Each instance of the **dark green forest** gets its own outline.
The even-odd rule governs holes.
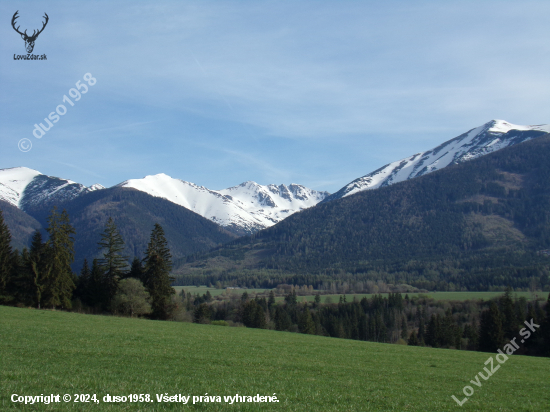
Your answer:
[[[540,288],[546,290],[550,287],[550,258],[546,252],[550,245],[550,137],[546,136],[513,146],[462,164],[454,165],[430,174],[383,188],[358,193],[342,199],[321,204],[293,215],[276,225],[251,236],[239,239],[205,254],[198,254],[177,262],[176,278],[179,284],[207,284],[219,281],[223,284],[241,280],[243,285],[269,287],[281,283],[317,285],[326,280],[364,281],[380,279],[390,284],[406,284],[431,290],[488,290],[510,286],[517,289]]]
[[[285,331],[367,341],[490,352],[495,352],[509,342],[517,340],[515,353],[536,356],[550,356],[550,299],[541,305],[538,301],[528,301],[524,298],[514,298],[509,288],[502,297],[487,302],[475,300],[459,302],[455,301],[437,301],[421,296],[410,298],[399,293],[373,295],[370,299],[347,301],[346,295],[341,295],[338,303],[322,302],[322,296],[317,294],[314,303],[299,303],[294,289],[285,295],[284,302],[276,302],[273,289],[267,297],[249,298],[246,291],[239,300],[215,301],[208,292],[202,296],[192,294],[188,288],[189,292],[182,290],[179,296],[181,306],[193,314],[193,322],[226,325],[230,322],[243,324],[248,327]],[[527,327],[526,320],[533,329]]]

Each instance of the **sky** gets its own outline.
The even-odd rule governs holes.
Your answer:
[[[522,125],[550,124],[550,24],[550,2],[482,1],[167,1],[1,1],[0,11],[0,169],[23,166],[88,185],[99,183],[108,187],[129,179],[160,173],[218,190],[251,180],[261,184],[295,183],[332,193],[353,180],[388,163],[430,148],[496,118]],[[46,12],[50,21],[36,40],[33,55],[47,55],[47,60],[16,60],[17,55],[26,55],[25,42],[10,24],[17,10],[19,31],[40,29]],[[65,113],[40,139],[33,136],[34,127],[58,109]],[[80,81],[88,86],[88,91],[73,99],[68,92]],[[88,72],[97,81],[92,86],[83,79]]]

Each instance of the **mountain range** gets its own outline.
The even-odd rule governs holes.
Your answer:
[[[351,182],[332,195],[296,184],[286,185],[260,185],[251,181],[223,190],[213,190],[162,174],[128,180],[110,188],[97,184],[88,187],[70,180],[44,175],[35,170],[23,167],[0,170],[0,207],[14,236],[14,245],[19,248],[27,244],[33,231],[46,226],[46,217],[54,205],[67,209],[77,228],[77,255],[86,254],[87,248],[94,249],[106,218],[118,216],[120,228],[125,234],[128,255],[139,255],[146,245],[148,231],[157,220],[170,226],[173,254],[178,258],[204,251],[240,236],[253,234],[286,220],[296,212],[315,209],[358,193],[386,187],[476,159],[508,147],[545,135],[550,129],[549,125],[529,126],[517,126],[501,120],[492,120],[434,148],[391,163]]]
[[[271,226],[300,210],[313,206],[323,200],[330,193],[316,191],[297,184],[285,185],[260,185],[251,181],[223,190],[213,190],[163,174],[158,174],[140,179],[131,179],[114,186],[112,188],[131,188],[155,197],[165,199],[194,212],[221,226],[228,231],[237,235],[250,234]],[[37,171],[24,167],[0,169],[0,201],[4,201],[31,215],[37,215],[44,218],[44,213],[49,211],[54,204],[60,205],[92,192],[106,189],[101,185],[97,184],[87,187],[69,180],[44,175]]]
[[[206,253],[190,257],[176,265],[174,273],[178,283],[183,285],[224,283],[260,287],[274,287],[279,284],[304,284],[319,287],[325,282],[384,282],[392,284],[406,284],[430,290],[489,290],[508,286],[522,290],[533,288],[550,289],[550,261],[548,257],[550,240],[550,133],[506,148],[469,161],[455,164],[422,176],[326,202],[291,216],[278,224],[249,237],[242,237]]]

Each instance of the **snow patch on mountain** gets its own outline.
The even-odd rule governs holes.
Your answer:
[[[273,225],[298,211],[315,205],[328,196],[328,192],[319,192],[297,184],[285,185],[271,185],[263,186],[251,181],[245,182],[240,185],[221,190],[213,190],[185,181],[173,178],[162,173],[139,179],[131,179],[116,186],[133,188],[157,197],[161,197],[186,208],[238,234],[249,234]]]
[[[26,187],[36,176],[41,175],[41,173],[35,170],[24,167],[15,167],[17,168],[0,169],[0,200],[6,201],[14,206],[18,207]]]
[[[550,125],[523,126],[512,124],[502,120],[493,120],[446,142],[431,150],[419,153],[386,165],[368,174],[353,181],[332,195],[327,197],[324,201],[339,199],[362,191],[386,186],[439,170],[450,165],[465,162],[493,152],[543,135],[550,132]]]
[[[3,200],[23,210],[36,206],[53,202],[63,202],[74,198],[80,195],[91,191],[103,189],[103,186],[96,184],[89,188],[81,184],[68,180],[44,175],[37,171],[26,167],[15,167],[17,168],[0,169],[0,200]]]

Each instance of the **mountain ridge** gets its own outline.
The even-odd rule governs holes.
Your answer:
[[[550,125],[521,126],[512,124],[503,120],[492,120],[482,125],[472,129],[429,150],[417,153],[405,158],[387,164],[366,175],[354,180],[322,201],[326,202],[352,195],[361,191],[375,189],[424,175],[451,165],[466,162],[499,150],[543,135],[550,132]]]
[[[141,179],[129,179],[110,188],[121,187],[132,188],[152,196],[162,198],[194,212],[223,227],[236,235],[251,234],[274,224],[296,212],[313,206],[324,199],[330,193],[316,191],[297,184],[285,185],[259,185],[251,180],[226,189],[214,190],[162,174],[147,176]],[[0,199],[40,219],[36,214],[43,214],[45,208],[64,203],[91,192],[108,189],[97,183],[89,187],[69,180],[45,175],[35,170],[24,167],[0,169]]]

